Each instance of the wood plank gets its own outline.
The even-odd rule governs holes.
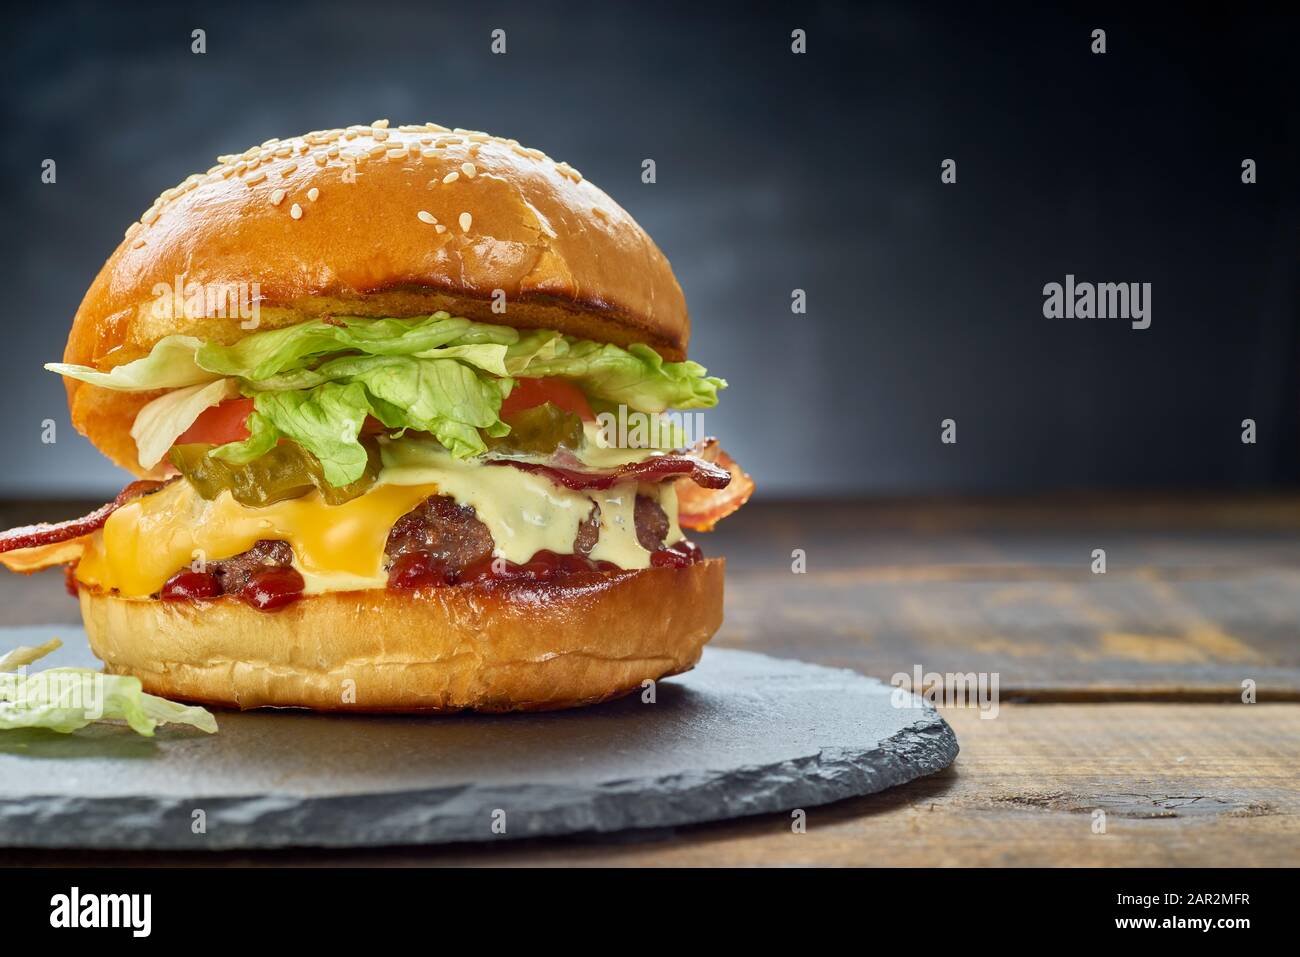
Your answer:
[[[1300,510],[1290,498],[1259,502],[1044,505],[872,505],[772,506],[741,513],[704,544],[707,552],[727,554],[729,563],[727,617],[717,643],[848,667],[885,679],[920,665],[924,671],[998,673],[1003,696],[1036,700],[1238,700],[1248,680],[1260,701],[1300,701]],[[1092,549],[1106,549],[1106,574],[1092,572]],[[806,555],[806,574],[793,573],[791,554],[797,548]]]

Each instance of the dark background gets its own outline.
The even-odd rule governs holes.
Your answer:
[[[885,4],[688,5],[390,3],[34,4],[10,14],[0,90],[4,122],[0,249],[6,298],[0,370],[11,389],[0,420],[0,494],[57,496],[113,491],[125,479],[69,427],[61,385],[40,363],[60,357],[70,318],[99,266],[161,189],[267,138],[389,117],[394,125],[430,120],[513,137],[570,162],[635,215],[672,260],[695,319],[691,354],[733,383],[706,423],[754,473],[765,495],[932,494],[1103,489],[1250,489],[1300,485],[1300,315],[1297,21],[1246,8],[1135,12]],[[1070,272],[1081,280],[1153,283],[1153,326],[1136,332],[1123,320],[1046,320],[1041,287]],[[958,445],[940,444],[940,419],[958,420]],[[507,30],[508,55],[490,55],[489,32]],[[808,54],[789,52],[792,28],[808,30]],[[1240,443],[1240,421],[1258,420],[1258,445]],[[789,312],[794,287],[808,290],[808,315]],[[1108,53],[1089,53],[1092,28],[1107,29]],[[940,162],[957,159],[958,184],[940,184]],[[58,161],[58,184],[41,184],[41,160]],[[1242,185],[1240,162],[1257,160],[1259,183]],[[191,29],[207,30],[207,54],[191,54]],[[658,183],[640,183],[642,158],[656,159]],[[44,418],[60,423],[56,445],[39,441]]]

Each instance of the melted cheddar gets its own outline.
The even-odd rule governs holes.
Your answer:
[[[544,477],[508,467],[461,462],[445,454],[399,442],[384,449],[384,465],[376,485],[356,500],[330,507],[317,493],[263,507],[244,507],[225,492],[209,502],[182,478],[154,494],[137,499],[113,512],[102,530],[89,538],[76,573],[79,581],[134,597],[153,596],[176,571],[201,561],[214,561],[238,555],[263,538],[289,542],[309,593],[385,587],[384,549],[392,524],[431,495],[449,495],[460,504],[473,507],[494,538],[496,556],[522,564],[539,550],[570,553],[579,525],[597,504],[601,508],[600,536],[590,557],[612,561],[624,568],[647,568],[651,554],[637,542],[632,510],[638,493],[656,498],[670,518],[669,545],[681,539],[673,483],[648,486],[626,481],[608,490],[575,491],[558,486]]]

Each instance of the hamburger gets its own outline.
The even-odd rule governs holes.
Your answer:
[[[152,694],[223,706],[414,712],[556,709],[599,702],[691,668],[722,621],[724,561],[705,556],[685,532],[706,530],[746,501],[754,483],[716,444],[689,426],[727,384],[686,358],[690,325],[683,294],[665,257],[627,212],[573,168],[512,140],[431,124],[393,128],[380,122],[266,141],[166,190],[129,230],[91,285],[74,318],[62,362],[46,366],[65,378],[72,424],[108,458],[137,477],[115,500],[78,520],[14,529],[0,535],[0,562],[21,573],[64,564],[92,648],[110,674],[135,675]]]

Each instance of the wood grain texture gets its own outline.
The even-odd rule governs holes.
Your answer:
[[[717,643],[848,667],[888,680],[897,671],[997,672],[1004,697],[1028,700],[1239,700],[1245,681],[1253,682],[1259,701],[1300,701],[1300,512],[1290,499],[1260,501],[1163,503],[947,504],[768,506],[741,513],[704,546],[729,556],[727,618]],[[1106,574],[1093,574],[1093,549],[1106,550]],[[796,548],[806,557],[806,573],[792,572]]]

